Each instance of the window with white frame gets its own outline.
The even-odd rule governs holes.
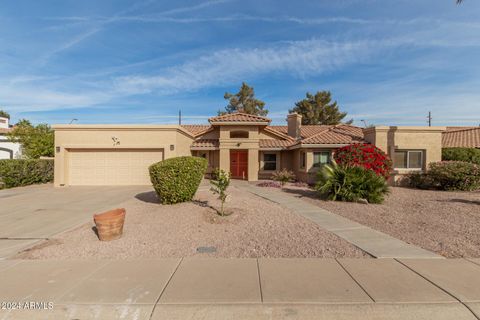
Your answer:
[[[420,150],[395,150],[393,160],[394,168],[405,169],[423,169],[424,165],[424,151]]]
[[[321,167],[326,164],[330,163],[330,151],[323,151],[319,152],[314,152],[313,155],[313,167]]]
[[[273,171],[276,170],[277,166],[277,154],[273,153],[264,153],[263,156],[263,170],[269,171]]]

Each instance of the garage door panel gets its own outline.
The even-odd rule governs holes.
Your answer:
[[[150,185],[150,180],[148,172],[148,167],[152,164],[163,160],[163,149],[158,149],[71,149],[69,152],[69,185]]]

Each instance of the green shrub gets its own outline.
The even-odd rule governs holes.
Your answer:
[[[35,184],[52,182],[54,175],[54,160],[46,159],[31,159],[27,160],[17,159],[7,159],[5,160],[0,160],[0,181],[6,188],[10,188]]]
[[[442,148],[442,160],[447,161],[460,161],[474,163],[480,165],[480,149],[472,148]]]
[[[315,188],[321,195],[325,195],[328,199],[336,201],[345,201],[354,202],[366,200],[370,203],[382,203],[385,196],[389,191],[386,181],[382,176],[377,175],[374,171],[358,166],[341,166],[332,161],[332,165],[325,165],[319,173],[318,181]]]
[[[191,200],[195,194],[207,169],[207,160],[203,158],[186,156],[184,157],[171,158],[154,164],[149,167],[150,178],[154,188],[162,204],[172,204]]]
[[[479,165],[467,162],[455,161],[442,161],[429,164],[429,170],[427,174],[431,180],[434,188],[445,190],[455,190],[470,191],[480,189],[480,167]]]
[[[402,185],[407,186],[419,189],[432,189],[434,185],[432,178],[428,174],[420,172],[415,172],[408,174],[406,177],[406,183]]]
[[[282,187],[287,183],[295,179],[295,174],[291,171],[287,169],[284,168],[284,169],[277,171],[275,171],[272,175],[272,179],[279,182],[280,183]]]

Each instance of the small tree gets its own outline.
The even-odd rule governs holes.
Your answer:
[[[25,157],[29,159],[36,159],[42,156],[49,157],[54,157],[54,131],[46,124],[40,124],[34,127],[28,120],[22,119],[15,126],[12,131],[7,134],[8,140],[12,142],[19,142],[22,146],[22,152]]]
[[[295,179],[295,174],[291,171],[287,169],[284,168],[284,169],[274,172],[272,176],[273,180],[280,182],[282,189],[285,185],[285,184]]]
[[[5,111],[0,109],[0,117],[6,118],[10,119],[10,115],[9,113]]]
[[[210,190],[215,194],[218,194],[221,202],[221,208],[219,212],[221,216],[224,216],[224,204],[227,197],[227,195],[226,191],[229,186],[230,182],[230,173],[225,172],[224,170],[218,169],[214,172],[213,178],[210,180],[211,188]]]
[[[244,82],[243,82],[241,87],[238,93],[234,94],[230,93],[225,93],[224,98],[230,102],[226,107],[226,111],[219,111],[219,115],[236,112],[240,111],[246,113],[261,116],[265,116],[268,114],[268,110],[264,110],[265,102],[262,101],[255,98],[255,94],[254,89]]]
[[[295,103],[295,107],[289,111],[290,113],[295,112],[302,115],[302,125],[336,125],[341,123],[343,119],[347,116],[347,112],[340,112],[339,107],[336,101],[332,101],[331,93],[328,91],[319,91],[314,95],[307,92],[306,94],[306,98]],[[350,124],[354,121],[350,120],[345,123]]]

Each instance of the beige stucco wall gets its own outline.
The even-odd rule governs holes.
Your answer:
[[[226,125],[219,127],[219,152],[220,158],[219,165],[220,169],[230,172],[230,150],[248,150],[248,181],[258,181],[259,165],[259,127],[254,125],[251,126],[247,125]],[[234,139],[230,138],[230,131],[248,131],[250,137],[246,138],[236,138]]]
[[[424,152],[425,159],[423,171],[428,168],[429,163],[441,161],[442,135],[446,128],[442,127],[396,126],[380,126],[371,128],[364,129],[365,139],[370,143],[374,144],[388,154],[392,159],[395,150],[419,150]],[[411,169],[400,169],[394,168],[394,172],[390,182],[394,183],[403,177],[402,176],[411,172]]]
[[[168,126],[148,125],[57,125],[52,127],[55,131],[55,173],[54,186],[68,185],[68,165],[69,149],[164,149],[164,159],[174,157],[191,155],[190,148],[193,138],[180,127],[175,125]],[[115,144],[112,138],[115,138],[119,143]]]

